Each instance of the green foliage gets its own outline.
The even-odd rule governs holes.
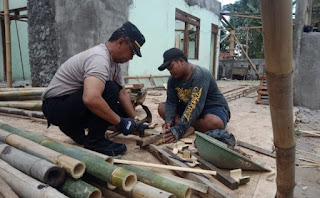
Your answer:
[[[252,13],[259,14],[260,12],[260,0],[240,0],[232,4],[228,4],[222,7],[222,12],[230,13],[249,14],[254,14]],[[263,46],[262,29],[250,29],[248,37],[248,54],[250,58],[263,58]],[[249,27],[262,26],[261,20],[257,19],[246,18],[236,17],[230,17],[230,22],[234,28]],[[236,30],[236,36],[239,40],[245,50],[246,48],[246,33],[245,29]],[[221,51],[228,51],[229,47],[230,37],[227,38],[229,39],[225,39],[221,44]],[[225,37],[226,35],[223,31],[221,34],[221,39]],[[241,53],[235,58],[241,58]],[[224,27],[228,27],[225,24]]]

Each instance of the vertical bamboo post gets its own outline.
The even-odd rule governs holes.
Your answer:
[[[8,0],[4,0],[3,2],[4,8],[4,15],[5,29],[5,33],[6,51],[6,73],[7,87],[12,87],[12,70],[11,51],[11,46],[10,27],[10,23],[9,8],[9,4]]]
[[[235,34],[235,30],[232,29],[230,32],[230,42],[229,53],[230,59],[233,59],[234,55],[234,45],[235,39],[234,41]]]
[[[293,64],[292,41],[292,0],[284,0],[280,1],[276,0],[261,0],[261,8],[263,28],[263,32],[264,44],[267,81],[268,91],[273,128],[274,142],[276,149],[277,179],[276,178],[277,186],[277,198],[288,198],[293,197],[293,195],[295,184],[295,139],[293,127],[293,111],[292,80]]]

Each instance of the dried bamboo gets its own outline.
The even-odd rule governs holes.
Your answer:
[[[42,109],[42,101],[10,101],[0,101],[0,107],[4,107],[15,108],[28,110],[41,111]]]
[[[0,92],[0,101],[9,101],[32,100],[40,100],[43,92],[43,90],[32,90],[30,91],[14,91]]]
[[[15,115],[23,116],[35,118],[45,119],[45,117],[43,113],[38,111],[32,111],[20,109],[12,108],[0,107],[0,113],[3,113]]]
[[[126,191],[131,191],[137,181],[136,174],[120,167],[116,166],[105,161],[105,158],[98,156],[91,152],[86,151],[85,149],[81,149],[73,146],[68,146],[64,144],[50,140],[46,137],[36,134],[20,129],[14,127],[6,124],[0,123],[0,128],[5,130],[23,137],[35,142],[41,145],[63,154],[70,156],[81,161],[85,164],[86,168],[86,172],[102,180],[120,188]]]
[[[16,194],[11,188],[2,178],[1,176],[0,178],[0,198],[6,198],[6,197],[10,198],[8,197],[13,198],[19,198]]]
[[[49,162],[14,148],[4,143],[0,142],[0,158],[8,163],[15,168],[36,179],[51,186],[56,187],[64,181],[65,177],[65,173],[64,169]]]
[[[17,91],[28,91],[37,90],[41,90],[43,91],[47,88],[43,87],[24,87],[22,88],[0,88],[0,92],[4,92]]]
[[[187,186],[183,184],[181,184],[165,178],[150,171],[140,169],[133,166],[122,164],[119,165],[119,166],[132,171],[136,173],[139,181],[171,193],[178,197],[179,198],[189,198],[191,195],[191,189]]]
[[[19,197],[24,198],[66,198],[68,197],[64,195],[55,189],[36,180],[32,178],[18,170],[14,168],[4,161],[0,159],[0,175],[7,183],[17,194]]]
[[[52,150],[40,145],[25,138],[19,136],[15,134],[12,134],[8,132],[1,129],[0,132],[0,140],[12,146],[28,153],[44,159],[46,159],[62,167],[75,178],[80,178],[84,173],[85,169],[85,165],[81,162],[80,161]]]
[[[265,58],[268,91],[273,128],[274,142],[276,149],[277,179],[277,198],[290,197],[294,197],[295,177],[295,140],[293,124],[293,105],[292,82],[293,63],[292,40],[292,1],[288,0],[279,1],[275,0],[261,0],[261,8],[263,27],[263,31]]]

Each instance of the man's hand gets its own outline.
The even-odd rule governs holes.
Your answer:
[[[163,139],[164,143],[169,143],[176,142],[176,140],[172,133],[173,132],[167,132],[163,135]]]
[[[162,128],[163,132],[170,132],[171,123],[166,123],[162,125]]]
[[[120,119],[120,123],[117,125],[117,129],[123,133],[125,135],[132,134],[134,130],[136,125],[135,121],[131,118],[125,118],[121,117]]]
[[[142,136],[140,137],[144,136],[144,133],[145,129],[149,129],[149,126],[145,124],[140,124],[136,126],[138,127],[137,128],[139,132],[139,136]]]

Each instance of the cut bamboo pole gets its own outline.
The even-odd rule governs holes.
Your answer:
[[[278,1],[276,0],[260,0],[261,8],[263,28],[263,33],[265,57],[265,68],[268,84],[267,82],[274,138],[274,142],[276,149],[277,179],[277,192],[276,197],[281,198],[285,197],[287,198],[294,197],[295,177],[295,141],[292,108],[293,110],[292,78],[293,69],[292,34],[292,0],[286,0]]]
[[[80,178],[84,173],[85,169],[85,165],[80,161],[47,148],[38,144],[27,139],[0,129],[0,140],[12,146],[28,153],[47,160],[62,167],[75,178]]]
[[[158,174],[166,178],[177,182],[188,186],[194,190],[204,193],[207,193],[208,189],[208,186],[191,180],[186,179],[172,175],[171,175],[164,173],[160,173]]]
[[[0,92],[4,92],[19,91],[30,91],[39,90],[43,91],[47,88],[43,87],[26,87],[22,88],[0,88]]]
[[[64,183],[58,189],[62,192],[69,197],[76,198],[100,198],[103,196],[102,195],[101,191],[97,188],[85,182],[80,179],[75,179],[70,177],[66,177],[66,179]]]
[[[132,191],[127,192],[120,189],[111,189],[106,187],[105,183],[96,180],[92,180],[87,182],[101,190],[104,197],[114,197],[113,193],[114,194],[116,193],[124,197],[129,198],[176,198],[176,196],[171,193],[165,191],[146,184],[141,182],[137,182],[132,190]]]
[[[0,179],[0,198],[20,198],[17,195],[11,188],[2,178],[1,176]]]
[[[14,91],[0,92],[0,101],[8,101],[25,100],[40,100],[43,92],[43,90],[32,90],[30,91]]]
[[[118,189],[117,189],[114,191],[121,195],[122,195],[129,198],[175,198],[176,196],[171,193],[165,191],[154,187],[143,183],[138,181],[131,192],[127,192],[121,191]]]
[[[85,164],[86,168],[86,172],[104,181],[120,188],[126,191],[131,191],[137,180],[136,174],[127,170],[109,163],[105,161],[105,158],[99,156],[87,151],[84,149],[77,148],[72,146],[68,146],[51,140],[46,137],[36,134],[20,129],[14,127],[6,124],[0,123],[0,128],[5,130],[23,137],[28,139],[48,148],[58,152],[72,157],[79,160]]]
[[[84,150],[85,152],[89,152],[94,154],[102,158],[107,162],[111,164],[115,163],[114,162],[114,161],[113,157],[100,153],[87,149],[84,148],[79,146],[69,144],[64,142],[58,141],[57,142],[64,145],[65,145],[65,146],[74,148]]]
[[[22,109],[28,110],[41,111],[42,109],[42,101],[0,101],[0,107],[6,107]]]
[[[45,119],[45,117],[43,113],[38,111],[32,111],[20,109],[13,108],[1,107],[0,108],[0,113],[3,113],[16,115],[29,117],[36,118]]]
[[[36,180],[32,178],[18,170],[14,168],[4,161],[0,159],[0,175],[15,192],[16,192],[19,197],[24,198],[66,198],[68,197],[64,195],[55,189]]]
[[[134,165],[150,167],[158,168],[163,169],[172,170],[188,172],[197,173],[207,174],[212,175],[216,175],[216,171],[206,170],[191,168],[182,167],[174,166],[159,164],[148,163],[136,161],[123,160],[119,159],[114,159],[114,163],[126,164],[130,165]]]
[[[56,187],[63,182],[65,177],[65,173],[64,169],[49,162],[14,148],[4,143],[0,142],[0,158],[8,163],[15,168],[36,179],[51,186]]]
[[[171,193],[178,197],[179,198],[190,198],[192,193],[191,189],[187,186],[167,179],[150,171],[140,169],[136,167],[124,164],[119,164],[119,166],[132,171],[136,173],[139,181]]]

